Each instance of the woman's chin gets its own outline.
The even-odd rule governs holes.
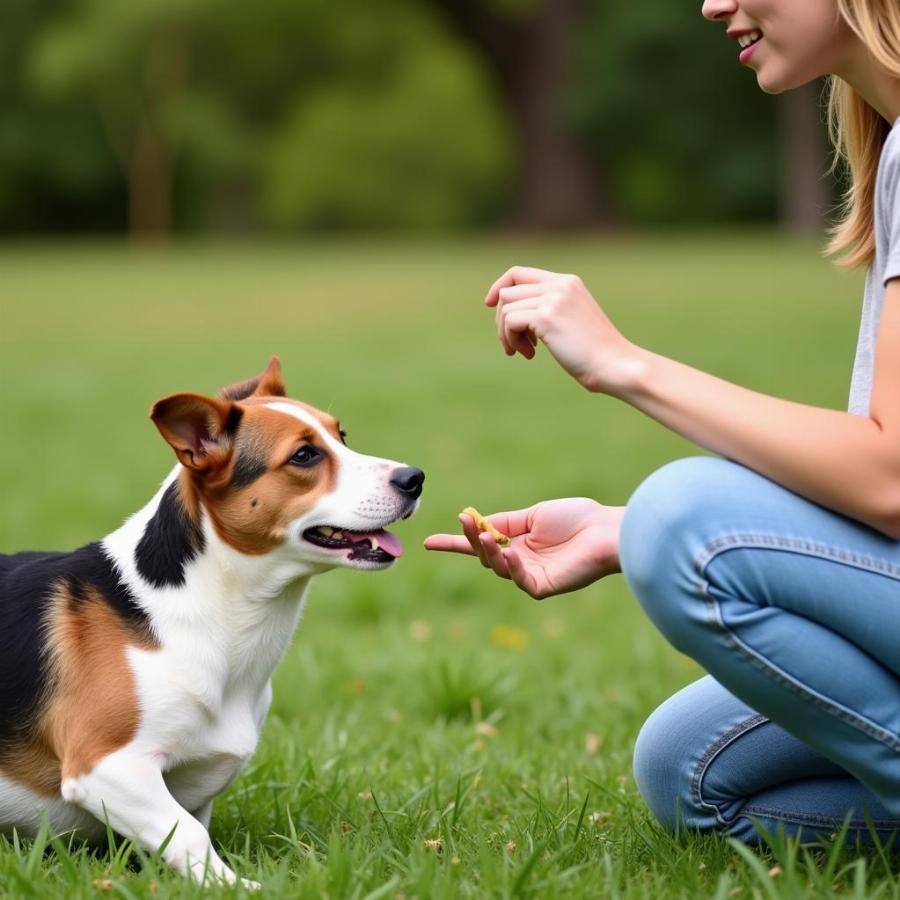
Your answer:
[[[791,88],[786,84],[785,79],[777,77],[775,73],[769,72],[764,68],[756,73],[758,85],[763,92],[770,95],[777,95],[782,93]]]
[[[765,65],[756,71],[758,87],[767,94],[777,95],[794,89],[803,86],[818,77],[818,73],[807,75],[796,72],[779,71],[775,66]]]

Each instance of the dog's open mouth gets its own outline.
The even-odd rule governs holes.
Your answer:
[[[313,544],[328,549],[339,550],[350,550],[347,560],[381,563],[388,563],[401,556],[403,551],[401,543],[395,535],[383,529],[371,531],[355,531],[324,526],[318,526],[306,530],[303,534],[304,539]]]

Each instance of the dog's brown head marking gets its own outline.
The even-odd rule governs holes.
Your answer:
[[[327,414],[294,400],[287,399],[279,362],[275,356],[263,374],[224,389],[214,398],[192,393],[173,394],[155,403],[150,416],[164,438],[171,445],[185,470],[179,484],[183,506],[199,517],[199,506],[203,506],[221,539],[245,554],[265,554],[283,541],[288,525],[335,485],[339,462],[322,433],[343,441],[339,423]],[[304,410],[313,425],[267,407],[275,399]]]

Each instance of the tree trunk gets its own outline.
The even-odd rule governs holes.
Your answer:
[[[826,222],[828,211],[832,207],[834,198],[832,178],[828,172],[828,151],[821,99],[821,83],[815,82],[778,96],[781,178],[780,217],[784,226],[794,233],[820,234]]]
[[[506,74],[505,80],[519,146],[519,187],[513,221],[519,226],[538,229],[576,228],[595,224],[602,219],[598,174],[566,114],[576,70],[572,47],[577,46],[577,29],[584,16],[583,0],[546,0],[539,9],[531,34],[530,46],[524,48]]]
[[[600,186],[600,176],[567,114],[571,88],[577,75],[574,49],[578,44],[578,30],[586,15],[586,0],[541,0],[529,18],[505,17],[492,11],[486,0],[434,0],[436,4],[465,38],[484,51],[487,63],[511,114],[517,157],[516,198],[511,222],[518,227],[533,229],[560,229],[586,227],[608,219],[607,208]]]
[[[139,241],[157,241],[169,234],[172,222],[172,173],[168,149],[145,121],[138,127],[128,164],[129,231],[132,238]]]

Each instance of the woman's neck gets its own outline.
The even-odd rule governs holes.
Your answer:
[[[874,60],[867,48],[859,41],[847,57],[846,61],[835,74],[849,84],[886,120],[892,124],[900,117],[900,79],[895,77]]]

